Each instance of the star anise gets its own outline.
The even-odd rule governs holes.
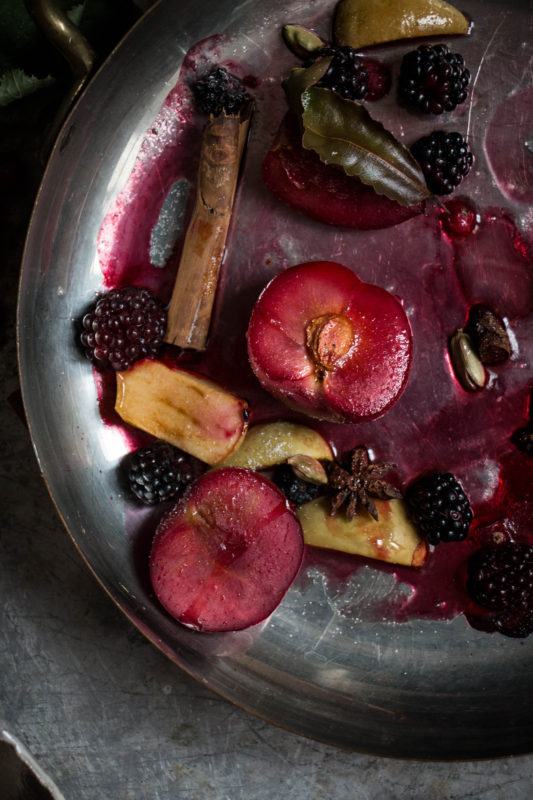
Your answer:
[[[364,447],[357,447],[348,455],[344,466],[336,462],[330,463],[328,471],[328,486],[330,494],[330,514],[334,515],[346,503],[345,514],[351,520],[356,515],[359,504],[364,506],[375,520],[378,520],[378,513],[372,497],[380,499],[401,498],[401,493],[381,477],[396,466],[386,462],[378,462],[370,463],[367,451]]]

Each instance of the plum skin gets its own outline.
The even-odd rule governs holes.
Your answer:
[[[326,421],[353,423],[371,420],[383,415],[398,400],[406,386],[412,358],[412,336],[409,321],[399,300],[389,292],[377,286],[363,282],[348,268],[336,262],[306,262],[289,268],[272,279],[262,291],[253,309],[247,334],[250,365],[264,389],[290,407],[307,415]]]
[[[178,621],[189,628],[207,633],[241,630],[263,621],[276,609],[290,587],[301,565],[304,549],[302,528],[282,492],[268,479],[251,470],[235,467],[222,467],[204,474],[190,486],[186,494],[162,519],[157,529],[150,556],[150,576],[153,588],[162,606]]]

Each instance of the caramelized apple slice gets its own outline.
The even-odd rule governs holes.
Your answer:
[[[349,268],[333,262],[312,262],[290,268],[273,279],[263,291],[253,309],[248,330],[248,350],[251,366],[264,388],[291,407],[311,416],[331,421],[356,423],[373,419],[383,414],[396,402],[406,385],[411,359],[411,332],[407,317],[398,299],[382,288],[362,282]]]
[[[329,514],[328,501],[324,498],[318,498],[302,505],[297,512],[303,530],[305,543],[313,546],[341,551],[398,564],[417,567],[422,565],[427,555],[428,547],[408,518],[406,504],[401,500],[375,500],[379,520],[374,520],[366,510],[359,511],[351,522],[341,511],[333,516]]]
[[[210,465],[217,464],[232,453],[240,444],[247,430],[248,410],[246,402],[205,378],[176,367],[169,367],[159,361],[145,360],[136,363],[129,371],[117,373],[117,392],[115,409],[124,421],[174,445]]]
[[[239,630],[260,622],[273,612],[289,588],[301,564],[303,553],[303,542],[301,526],[282,493],[267,479],[252,471],[234,468],[222,468],[207,473],[192,485],[188,493],[162,520],[158,527],[150,557],[150,575],[157,597],[170,614],[187,626],[206,632]]]
[[[255,470],[264,469],[283,463],[291,456],[302,454],[317,459],[331,460],[333,456],[330,446],[321,434],[309,427],[287,421],[276,421],[256,425],[249,429],[240,447],[219,465],[242,467]]]
[[[348,46],[359,49],[370,45],[402,39],[437,35],[442,36],[468,33],[469,23],[465,16],[453,6],[443,0],[341,0],[337,7],[334,22],[334,35],[336,43],[341,46]]]

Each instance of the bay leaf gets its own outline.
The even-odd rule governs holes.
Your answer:
[[[385,196],[404,206],[415,205],[430,196],[421,167],[408,150],[379,122],[373,119],[363,105],[343,98],[335,92],[312,85],[301,94],[303,132],[302,143],[304,148],[314,150],[324,163],[338,165],[349,175],[356,176],[364,183],[373,187],[376,192]]]
[[[331,62],[332,56],[319,57],[313,64],[308,67],[302,67],[294,68],[286,79],[282,83],[290,106],[295,113],[301,116],[303,111],[302,100],[302,96],[304,92],[315,85],[324,77]]]

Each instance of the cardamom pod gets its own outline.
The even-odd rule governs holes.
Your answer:
[[[285,42],[288,47],[298,58],[306,59],[312,52],[325,45],[324,41],[313,32],[301,26],[287,24],[283,27],[282,34]]]
[[[476,353],[470,338],[462,328],[458,328],[454,335],[451,337],[449,348],[452,365],[456,376],[463,388],[469,391],[477,391],[483,389],[486,383],[487,378],[485,368]]]
[[[316,458],[302,454],[298,454],[289,457],[286,462],[290,464],[297,477],[305,481],[316,484],[327,484],[328,480],[326,472],[322,464]]]

